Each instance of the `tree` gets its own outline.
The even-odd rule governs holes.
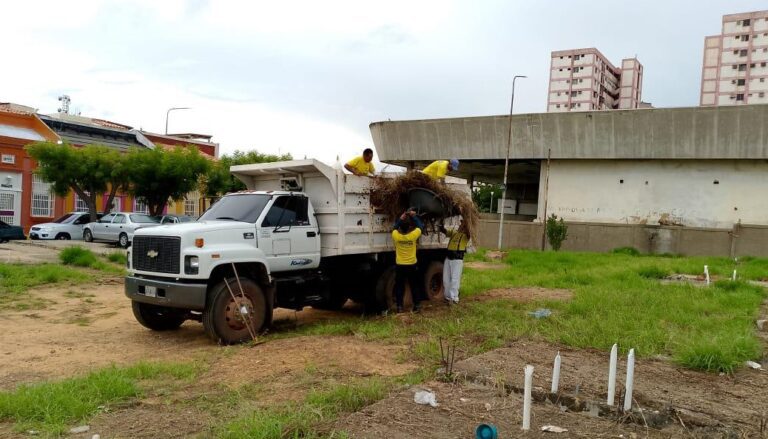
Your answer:
[[[169,200],[179,201],[188,193],[196,189],[202,176],[209,172],[211,165],[207,159],[201,155],[197,149],[193,147],[166,149],[158,147],[152,150],[136,149],[129,152],[126,159],[126,167],[130,170],[129,174],[130,186],[129,192],[148,206],[150,215],[161,215]]]
[[[494,207],[498,206],[498,200],[502,197],[503,189],[503,185],[479,183],[472,193],[473,200],[478,208],[479,212],[494,212]]]
[[[120,182],[113,179],[120,173],[116,170],[122,166],[122,158],[120,153],[105,146],[93,145],[77,148],[69,144],[60,144],[49,142],[37,142],[27,147],[28,154],[38,163],[37,174],[51,184],[53,194],[63,197],[73,190],[80,199],[84,200],[89,210],[91,221],[96,221],[98,217],[98,209],[97,200],[100,194],[104,193],[111,185],[114,192],[124,185]]]
[[[240,191],[245,189],[245,185],[230,174],[230,167],[234,165],[275,162],[278,161],[293,160],[290,154],[277,155],[260,153],[256,151],[251,151],[245,152],[237,150],[230,155],[224,155],[211,167],[210,171],[205,177],[205,181],[203,185],[203,191],[206,197],[216,197],[227,193]]]

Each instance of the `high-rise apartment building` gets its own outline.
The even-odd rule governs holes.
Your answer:
[[[768,11],[723,15],[721,35],[705,37],[700,104],[704,106],[768,103]]]
[[[621,68],[616,68],[597,48],[586,48],[551,52],[551,61],[549,91],[547,108],[549,112],[580,111],[640,108],[641,102],[643,67],[635,57],[622,60]]]

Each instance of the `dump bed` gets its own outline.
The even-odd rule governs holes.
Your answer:
[[[314,159],[232,166],[231,173],[246,185],[249,190],[265,191],[293,190],[305,193],[310,199],[320,228],[322,257],[337,255],[375,253],[393,250],[391,235],[392,221],[384,215],[376,212],[371,206],[369,195],[373,179],[344,173],[339,165],[336,169]],[[441,235],[434,233],[421,237],[420,248],[444,248],[447,243]],[[448,177],[448,184],[459,186],[468,193],[469,189],[464,180]],[[398,174],[386,174],[383,178],[392,178]]]

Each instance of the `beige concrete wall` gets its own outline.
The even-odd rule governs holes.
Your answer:
[[[711,160],[551,160],[547,201],[547,216],[553,213],[567,221],[595,223],[656,224],[679,225],[690,227],[730,228],[737,223],[768,225],[768,188],[768,161]],[[543,217],[544,204],[540,203],[539,219]]]
[[[633,247],[643,253],[662,254],[678,254],[690,256],[702,255],[732,257],[751,256],[768,257],[768,226],[752,225],[740,225],[730,229],[693,228],[668,226],[588,223],[568,223],[568,237],[561,248],[568,251],[607,252],[620,247]],[[503,248],[508,249],[512,248],[537,250],[541,248],[542,236],[542,224],[533,222],[505,221]],[[481,219],[477,247],[497,248],[499,220]]]

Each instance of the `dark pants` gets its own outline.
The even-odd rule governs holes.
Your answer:
[[[414,265],[396,265],[394,292],[397,306],[402,308],[405,291],[405,285],[406,281],[410,285],[414,307],[423,299],[422,288],[422,281],[418,267],[415,263]]]

